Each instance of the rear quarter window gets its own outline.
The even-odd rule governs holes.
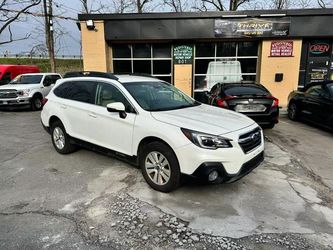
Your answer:
[[[224,92],[227,95],[233,96],[244,95],[269,95],[270,93],[265,89],[259,86],[233,86],[235,87],[230,87],[225,89]]]
[[[53,92],[57,96],[61,98],[77,101],[87,103],[94,104],[95,102],[96,91],[97,83],[88,81],[75,81],[71,82],[66,82],[62,84],[55,88]]]

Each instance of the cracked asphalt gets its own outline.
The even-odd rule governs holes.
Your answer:
[[[333,176],[332,165],[333,134],[306,124],[290,122],[282,116],[281,121],[273,130],[266,130],[266,155],[265,162],[248,176],[233,184],[207,185],[187,181],[177,191],[167,194],[159,193],[149,188],[138,169],[118,160],[83,149],[66,156],[58,154],[53,148],[48,134],[42,129],[38,112],[21,111],[17,112],[0,112],[0,249],[212,249],[333,249]]]

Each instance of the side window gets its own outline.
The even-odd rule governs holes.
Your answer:
[[[55,84],[57,80],[61,78],[59,75],[53,75],[51,76],[52,80],[52,84]]]
[[[219,83],[215,85],[214,85],[211,90],[211,94],[214,96],[218,96],[220,93],[220,84]]]
[[[305,92],[309,95],[313,97],[319,97],[319,96],[324,94],[325,92],[322,88],[321,84],[316,86],[311,87]]]
[[[50,86],[52,83],[52,79],[50,75],[49,75],[45,76],[45,77],[43,81],[43,85],[46,86]]]
[[[64,83],[59,86],[54,90],[54,94],[59,97],[72,100],[93,104],[95,104],[95,98],[97,83],[88,81],[74,81],[72,82],[68,82]]]
[[[116,102],[121,102],[125,105],[126,112],[134,112],[134,109],[125,97],[120,91],[119,89],[112,85],[111,84],[99,83],[96,98],[96,104],[100,106],[106,107],[108,104]]]
[[[1,84],[6,84],[10,82],[11,80],[11,73],[10,72],[6,72],[3,76],[1,80]]]

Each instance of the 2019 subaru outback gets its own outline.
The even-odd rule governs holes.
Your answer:
[[[154,78],[130,75],[118,75],[114,79],[97,77],[81,77],[59,80],[47,97],[47,101],[41,113],[41,119],[44,126],[51,134],[52,141],[55,148],[59,153],[64,154],[73,152],[78,144],[111,153],[115,156],[128,160],[140,166],[144,177],[148,184],[157,191],[170,192],[179,186],[183,174],[202,177],[212,183],[229,182],[235,181],[248,173],[262,162],[263,158],[264,145],[263,134],[259,126],[252,120],[244,115],[231,111],[199,103],[170,84]]]

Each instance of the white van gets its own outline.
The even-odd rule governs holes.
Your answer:
[[[213,86],[217,83],[238,83],[242,81],[242,76],[241,65],[239,61],[236,61],[225,60],[221,61],[215,61],[209,62],[208,66],[205,81],[205,85],[204,89],[196,90],[197,91],[210,91]]]

